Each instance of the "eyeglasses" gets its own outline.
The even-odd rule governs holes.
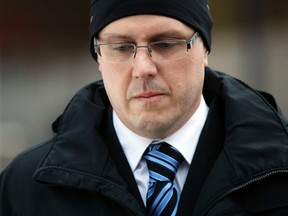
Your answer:
[[[102,61],[109,63],[124,63],[129,62],[135,58],[137,53],[137,48],[146,48],[150,57],[155,61],[175,60],[179,59],[184,58],[189,49],[191,49],[199,35],[198,32],[195,32],[190,40],[175,39],[171,40],[164,40],[152,42],[145,46],[138,46],[132,43],[125,43],[121,42],[117,43],[103,43],[97,44],[97,40],[98,39],[94,38],[94,45],[95,53],[100,56]]]

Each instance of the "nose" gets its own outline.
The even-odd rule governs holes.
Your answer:
[[[147,49],[147,47],[143,47],[139,46],[133,62],[133,68],[132,75],[134,78],[141,79],[145,79],[155,77],[157,74],[157,68],[155,63],[151,57],[151,55]]]

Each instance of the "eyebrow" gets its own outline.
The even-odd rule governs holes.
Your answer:
[[[185,38],[190,37],[190,34],[188,35],[180,31],[176,30],[172,29],[174,30],[166,30],[159,32],[157,32],[154,34],[149,35],[147,38],[150,40],[162,38]],[[97,39],[101,40],[102,39],[108,39],[112,40],[112,39],[131,40],[131,39],[134,40],[135,38],[135,36],[128,35],[126,34],[116,33],[110,32],[112,33],[107,32],[109,33],[105,33],[100,36],[98,35]],[[192,33],[193,35],[193,32]]]
[[[104,38],[105,39],[114,39],[112,38],[119,39],[131,39],[131,37],[123,34],[124,35],[117,33],[106,33],[102,35],[101,36],[100,38],[99,34],[97,38],[100,39]]]

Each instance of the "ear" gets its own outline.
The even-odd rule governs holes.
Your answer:
[[[207,67],[208,67],[208,57],[209,53],[205,47],[204,56],[204,66]]]
[[[100,62],[98,58],[97,60],[98,70],[102,75],[101,64],[102,66],[101,60]]]

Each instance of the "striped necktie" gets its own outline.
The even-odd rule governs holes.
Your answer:
[[[176,190],[173,184],[176,172],[183,160],[183,157],[180,152],[178,152],[176,148],[164,142],[157,144],[151,144],[143,156],[146,160],[149,172],[149,186],[147,196],[147,202],[146,206],[149,216],[172,216],[176,215],[179,201],[180,195]]]

